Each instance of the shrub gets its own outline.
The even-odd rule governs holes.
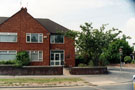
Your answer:
[[[27,65],[25,66],[29,65],[30,61],[28,52],[24,51],[21,51],[17,53],[16,58],[16,62],[15,66],[22,67],[20,66],[24,66]]]
[[[94,66],[94,64],[92,60],[90,60],[90,63],[89,61],[88,66]]]
[[[16,62],[16,60],[9,60],[5,61],[7,60],[2,60],[1,62],[0,60],[0,64],[15,64]]]
[[[105,66],[109,64],[109,61],[107,59],[107,53],[102,53],[99,58],[100,59],[99,62],[100,67],[101,66]]]
[[[127,63],[131,63],[132,60],[130,56],[125,56],[124,58],[124,62]]]
[[[82,63],[81,63],[77,66],[80,67],[87,67],[87,65]]]
[[[133,60],[132,59],[131,64],[135,64],[135,60]]]

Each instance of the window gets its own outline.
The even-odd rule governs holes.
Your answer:
[[[0,60],[15,60],[16,58],[17,51],[0,51]]]
[[[17,42],[17,33],[0,33],[0,42]]]
[[[43,51],[27,51],[29,52],[29,56],[31,61],[42,61],[43,59]]]
[[[59,66],[64,65],[64,51],[60,50],[58,50],[54,51],[56,50],[52,51],[51,52],[50,60],[51,58],[50,63],[50,65],[53,66]]]
[[[64,43],[64,36],[62,35],[51,35],[50,40],[51,44]]]
[[[27,33],[26,36],[26,42],[29,43],[43,43],[43,34],[41,33]]]

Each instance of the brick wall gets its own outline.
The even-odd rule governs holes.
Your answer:
[[[108,73],[107,68],[108,67],[93,67],[89,68],[85,67],[87,68],[83,67],[73,67],[71,68],[70,69],[70,73],[74,75],[85,75],[98,74],[107,74]]]
[[[6,66],[0,66],[0,75],[63,75],[63,67],[47,67],[41,66],[43,67],[38,66],[40,67],[36,66],[32,66],[22,67]]]

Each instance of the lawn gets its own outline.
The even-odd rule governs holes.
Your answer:
[[[4,86],[8,86],[6,87],[11,86],[17,87],[17,86],[21,87],[25,86],[29,86],[33,87],[38,86],[67,86],[78,85],[83,84],[84,81],[82,79],[78,78],[14,78],[2,79],[1,77],[0,81],[0,85],[1,87]]]

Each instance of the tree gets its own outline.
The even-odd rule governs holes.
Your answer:
[[[85,62],[84,63],[88,65],[88,63],[92,60],[94,64],[94,65],[98,66],[99,64],[99,58],[102,53],[104,50],[104,49],[108,47],[109,43],[110,43],[117,39],[117,36],[122,32],[117,29],[113,28],[110,30],[105,31],[106,24],[103,25],[99,28],[101,29],[95,29],[92,27],[92,23],[88,24],[90,23],[85,23],[85,25],[81,25],[80,28],[81,28],[81,32],[77,33],[70,31],[71,36],[72,35],[75,35],[77,40],[76,41],[76,49],[79,55],[83,57],[85,60]]]
[[[122,57],[124,58],[126,56],[130,56],[131,52],[132,54],[133,48],[134,47],[130,47],[130,46],[126,40],[125,36],[125,34],[121,40],[120,38],[116,40],[109,44],[108,49],[107,47],[106,51],[103,52],[106,53],[107,60],[111,63],[119,63],[120,61],[119,49],[122,45],[123,47],[123,53]]]

